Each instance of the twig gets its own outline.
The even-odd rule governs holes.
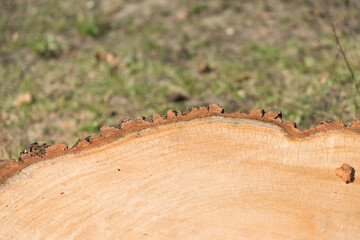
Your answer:
[[[339,40],[338,36],[336,32],[335,24],[333,22],[332,24],[331,23],[332,27],[333,34],[340,52],[341,53],[349,71],[351,75],[351,77],[358,93],[360,96],[360,88],[357,81],[355,77],[355,75],[353,71],[347,58],[343,48]]]

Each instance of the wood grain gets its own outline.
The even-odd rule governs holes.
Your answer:
[[[71,152],[34,161],[15,174],[9,175],[0,186],[0,239],[345,239],[360,239],[360,185],[358,179],[347,185],[334,171],[345,163],[356,170],[360,168],[360,135],[358,131],[340,128],[328,129],[298,136],[289,132],[284,126],[269,121],[251,118],[212,114],[207,116],[153,126],[130,132],[123,136],[93,147]],[[4,165],[3,169],[8,169],[9,165]]]

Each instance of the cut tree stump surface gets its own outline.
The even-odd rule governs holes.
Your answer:
[[[351,127],[346,127],[340,122],[324,123],[312,129],[302,132],[296,129],[294,125],[282,123],[280,113],[265,113],[261,110],[253,110],[249,115],[239,113],[225,114],[217,104],[192,110],[186,115],[169,111],[166,119],[154,114],[152,122],[141,120],[124,122],[121,129],[106,127],[102,129],[102,136],[84,139],[71,149],[59,143],[46,148],[44,157],[28,153],[22,155],[19,163],[14,161],[3,161],[0,166],[0,239],[338,239],[360,239],[360,181],[356,179],[356,170],[360,168],[360,122],[354,122]],[[348,177],[352,174],[353,179],[346,184],[344,176]]]

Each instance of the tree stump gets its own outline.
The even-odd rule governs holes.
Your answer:
[[[165,119],[154,113],[151,121],[140,120],[123,122],[121,128],[103,127],[101,135],[82,139],[71,150],[62,144],[56,144],[37,151],[24,151],[19,162],[9,160],[0,162],[0,239],[249,239],[360,239],[360,182],[356,178],[355,171],[360,168],[360,122],[356,121],[349,128],[337,121],[329,123],[325,122],[310,130],[300,131],[296,129],[295,124],[282,122],[280,113],[265,113],[261,110],[253,110],[249,114],[237,113],[223,113],[223,109],[215,104],[208,107],[193,108],[187,115],[169,111]]]

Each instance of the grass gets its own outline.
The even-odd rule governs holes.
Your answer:
[[[78,15],[78,29],[79,29],[81,33],[94,37],[97,37],[101,35],[105,32],[105,23],[101,22],[99,19],[98,15],[89,13],[85,14],[82,14]]]
[[[190,9],[190,13],[194,14],[198,14],[203,11],[207,9],[208,9],[208,5],[203,3],[197,3],[199,4],[194,4]]]
[[[78,1],[75,5],[73,1],[65,0],[61,4],[49,1],[40,1],[37,5],[21,0],[17,4],[11,3],[0,10],[0,103],[0,128],[3,133],[0,138],[0,158],[16,158],[21,148],[34,141],[51,143],[63,142],[71,146],[78,138],[98,134],[101,125],[115,125],[125,118],[147,117],[156,112],[164,115],[169,108],[185,111],[187,107],[217,103],[224,106],[226,111],[238,111],[247,112],[255,107],[267,110],[281,110],[286,121],[296,121],[301,128],[309,128],[324,120],[340,119],[348,123],[357,118],[360,100],[346,66],[337,48],[329,23],[337,16],[343,16],[337,26],[337,31],[355,75],[359,75],[360,49],[356,39],[360,36],[355,30],[358,26],[359,11],[352,11],[360,5],[351,1],[349,6],[327,4],[328,9],[322,10],[320,2],[300,2],[270,1],[265,8],[255,8],[259,2],[241,4],[236,1],[220,3],[216,1],[192,4],[186,1],[174,1],[165,6],[159,1],[145,1],[141,4],[124,2],[114,6],[111,1],[98,2]],[[106,54],[110,53],[119,59],[121,64],[112,65],[111,59],[96,60],[96,53]],[[31,93],[31,102],[15,106],[14,101],[25,93]],[[202,74],[197,71],[199,64],[212,64],[216,67],[207,73]],[[171,96],[178,93],[186,95],[188,100],[178,102],[170,102]],[[187,9],[192,16],[179,19],[178,14],[180,9]],[[231,26],[230,34],[225,30]]]
[[[46,58],[55,57],[60,54],[61,50],[60,44],[56,41],[53,35],[49,34],[48,34],[44,40],[39,40],[34,42],[33,51],[40,56]]]

